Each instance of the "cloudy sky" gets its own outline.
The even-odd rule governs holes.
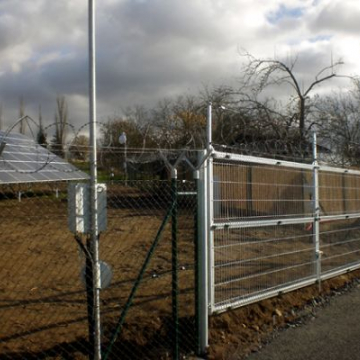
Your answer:
[[[121,109],[134,104],[143,104],[151,107],[164,97],[173,97],[185,93],[198,93],[203,87],[235,83],[242,70],[241,50],[245,49],[256,57],[273,58],[284,60],[297,58],[297,76],[305,86],[319,69],[330,64],[331,57],[336,60],[340,58],[346,63],[340,71],[344,74],[360,74],[360,0],[107,0],[96,0],[97,14],[97,85],[98,121],[104,121],[110,116],[121,113]],[[88,121],[88,107],[87,0],[0,0],[0,101],[5,128],[18,118],[20,96],[24,99],[26,113],[37,120],[39,104],[41,105],[45,124],[53,123],[56,97],[64,94],[68,100],[70,120],[78,126]]]

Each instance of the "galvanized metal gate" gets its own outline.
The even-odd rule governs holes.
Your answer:
[[[200,268],[205,269],[201,274],[207,305],[203,315],[219,312],[261,300],[278,294],[300,288],[360,267],[360,171],[326,166],[318,164],[316,150],[316,139],[314,135],[313,156],[313,163],[293,162],[213,151],[201,174],[203,198],[199,205],[202,231],[201,253],[207,254],[207,258],[203,257]],[[206,344],[207,333],[204,329],[203,344]]]

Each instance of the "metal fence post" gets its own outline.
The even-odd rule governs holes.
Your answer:
[[[196,194],[195,205],[196,203],[194,214],[194,262],[195,266],[194,271],[195,307],[194,311],[195,315],[195,353],[198,354],[200,350],[199,351],[200,345],[200,328],[199,317],[200,311],[199,304],[200,282],[199,251],[199,230],[198,223],[199,211],[198,207],[199,199],[199,186],[200,170],[193,170],[193,179],[195,184]]]
[[[313,202],[314,210],[313,208],[314,218],[314,222],[313,231],[315,250],[316,272],[316,276],[319,286],[319,291],[321,288],[321,262],[320,239],[320,213],[319,190],[319,169],[317,157],[317,141],[316,134],[314,131],[313,136],[313,198],[314,196]]]
[[[207,233],[208,231],[207,239],[208,247],[207,251],[208,261],[208,270],[209,276],[208,283],[209,281],[208,290],[208,306],[211,311],[214,309],[215,297],[215,290],[214,267],[214,234],[212,228],[212,224],[214,216],[214,209],[213,205],[214,195],[213,182],[214,178],[213,173],[213,159],[211,155],[206,162],[207,172],[207,191],[205,194],[205,200],[207,203],[206,207],[207,213]]]
[[[91,233],[91,246],[93,262],[92,266],[93,272],[93,303],[94,325],[94,359],[101,360],[101,347],[100,302],[100,291],[101,287],[100,280],[99,243],[97,193],[97,147],[96,118],[96,84],[95,39],[95,0],[89,0],[88,6],[89,58],[89,117],[90,139],[91,150],[90,155],[90,173],[91,177],[90,181]]]
[[[207,151],[208,157],[205,163],[207,175],[206,176],[207,187],[205,195],[206,207],[206,213],[207,221],[206,228],[208,233],[207,240],[209,248],[207,249],[208,263],[208,275],[209,279],[208,292],[208,307],[212,310],[214,307],[215,296],[214,283],[214,254],[213,233],[211,229],[214,211],[213,210],[213,201],[214,197],[213,182],[214,178],[213,173],[213,159],[211,155],[213,151],[212,140],[212,104],[210,101],[208,105],[207,116]]]
[[[197,234],[198,232],[197,247],[198,252],[196,261],[198,270],[197,293],[198,314],[197,317],[198,321],[197,326],[199,346],[198,347],[198,355],[205,354],[208,346],[208,270],[208,227],[207,208],[208,204],[207,199],[207,170],[205,165],[203,164],[199,171],[199,180],[197,180],[197,185],[198,199],[197,205],[198,211]],[[199,160],[205,156],[207,152],[205,151],[199,153]]]
[[[173,343],[173,360],[179,360],[179,338],[180,334],[179,329],[178,299],[178,253],[177,232],[178,222],[177,215],[178,211],[177,206],[177,171],[174,167],[172,170],[172,184],[171,189],[173,209],[172,212],[172,313],[174,330]]]

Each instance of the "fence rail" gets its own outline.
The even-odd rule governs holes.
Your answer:
[[[207,166],[207,183],[210,202],[208,206],[209,265],[209,301],[211,312],[217,312],[246,304],[310,284],[360,266],[360,171],[318,165],[315,152],[313,164],[300,163],[218,152],[214,152]]]

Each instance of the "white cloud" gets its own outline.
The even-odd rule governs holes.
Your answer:
[[[164,97],[185,91],[197,92],[202,84],[223,83],[231,82],[240,72],[241,59],[239,49],[244,48],[258,57],[298,58],[297,70],[304,82],[310,81],[318,70],[329,63],[332,52],[334,57],[342,57],[347,65],[343,68],[346,73],[359,73],[360,49],[358,35],[360,6],[358,1],[318,0],[170,0],[105,0],[97,3],[97,62],[98,114],[102,119],[123,107],[137,103],[153,104]],[[88,85],[87,54],[87,1],[64,0],[60,1],[36,0],[29,2],[21,0],[0,0],[0,71],[1,75],[0,96],[8,122],[17,115],[19,97],[24,96],[27,111],[35,118],[40,102],[48,122],[52,121],[55,108],[56,95],[63,94],[68,98],[73,120],[80,124],[87,121],[87,89]]]
[[[347,33],[358,34],[360,29],[360,24],[358,20],[360,15],[360,4],[358,1],[354,0],[341,1],[337,0],[325,1],[312,25],[312,29],[319,31],[320,30],[328,30],[335,31],[339,33]]]

